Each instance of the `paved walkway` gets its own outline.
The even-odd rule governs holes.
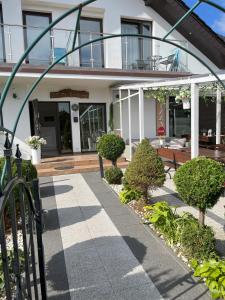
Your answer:
[[[175,299],[195,300],[200,299],[210,299],[204,286],[195,282],[186,266],[166,247],[162,241],[154,236],[149,228],[141,223],[138,217],[127,207],[120,204],[117,197],[99,178],[99,174],[91,173],[83,175],[79,174],[59,176],[52,178],[43,178],[41,184],[41,193],[43,201],[43,207],[49,210],[45,222],[46,226],[44,236],[48,289],[48,299],[111,300],[136,299],[142,300]]]

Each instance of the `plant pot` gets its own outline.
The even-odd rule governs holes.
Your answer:
[[[40,164],[41,160],[41,150],[40,148],[38,149],[31,149],[32,159],[32,164],[35,165]]]
[[[190,109],[191,107],[190,100],[188,99],[184,100],[182,100],[183,105],[183,109]]]

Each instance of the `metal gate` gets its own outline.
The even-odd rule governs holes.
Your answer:
[[[1,259],[0,271],[4,277],[0,277],[0,299],[46,299],[46,289],[44,265],[44,259],[42,239],[42,211],[39,193],[39,186],[38,179],[29,180],[31,176],[30,172],[34,172],[35,169],[30,168],[28,162],[22,162],[21,154],[18,144],[14,159],[12,156],[11,144],[8,137],[8,133],[6,133],[4,156],[5,164],[5,176],[0,196],[0,220],[1,224],[0,229]]]
[[[12,72],[3,88],[0,103],[0,132],[7,132],[6,137],[4,155],[4,161],[0,161],[0,169],[1,173],[0,184],[0,240],[1,248],[0,271],[0,294],[2,290],[6,299],[46,299],[46,290],[43,249],[42,240],[42,213],[38,182],[38,179],[29,180],[29,168],[24,168],[18,144],[15,158],[13,158],[12,147],[17,127],[22,113],[29,99],[33,92],[48,72],[56,65],[72,53],[84,47],[94,43],[115,38],[130,37],[144,38],[159,41],[166,44],[174,46],[184,51],[195,58],[207,68],[210,73],[214,75],[222,89],[225,89],[225,84],[221,81],[219,77],[205,61],[191,51],[172,41],[167,39],[170,34],[200,5],[204,3],[216,8],[225,13],[225,9],[221,6],[210,0],[196,0],[196,2],[187,12],[169,31],[164,37],[159,37],[136,34],[116,34],[98,38],[78,46],[76,46],[80,17],[84,7],[97,1],[98,0],[87,0],[69,10],[52,22],[32,43],[26,50],[14,67]],[[37,43],[57,25],[61,21],[73,13],[77,13],[71,49],[64,54],[60,55],[35,81],[29,89],[22,102],[20,110],[15,120],[12,132],[4,127],[3,112],[4,104],[15,77],[21,66]],[[12,248],[8,250],[9,238],[11,236],[10,241]]]

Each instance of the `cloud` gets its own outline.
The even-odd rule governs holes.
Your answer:
[[[221,15],[217,20],[215,20],[212,26],[213,30],[220,34],[221,34],[225,35],[225,14]]]

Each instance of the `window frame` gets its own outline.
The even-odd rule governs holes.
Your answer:
[[[81,17],[80,20],[95,21],[99,22],[100,24],[100,36],[103,36],[103,19],[99,18],[85,17]],[[105,66],[105,58],[104,49],[104,45],[102,42],[101,47],[101,55],[102,53],[101,57],[102,63],[101,67],[104,68]],[[80,67],[85,67],[82,63],[81,56],[82,48],[80,48],[79,51],[79,61]],[[79,46],[81,42],[80,39],[80,33],[81,35],[80,28],[80,22],[79,24],[79,32],[78,36],[79,40]]]
[[[153,28],[153,22],[151,21],[139,20],[137,19],[121,18],[121,33],[122,31],[122,25],[125,24],[137,25],[139,33],[137,34],[143,35],[143,29],[144,25],[149,25],[150,27],[150,35],[148,36],[152,36]],[[140,56],[139,59],[142,60],[143,60],[144,52],[143,40],[139,40],[139,52]],[[151,43],[149,38],[150,48],[150,52],[149,56],[151,56],[153,51],[152,46],[152,41]]]
[[[49,24],[53,23],[52,22],[52,13],[40,12],[37,11],[23,10],[22,13],[23,26],[24,38],[24,42],[25,50],[28,46],[28,43],[26,30],[27,28],[26,17],[27,15],[32,16],[43,16],[48,17],[49,21]],[[25,60],[26,63],[29,64],[29,56],[27,56]],[[50,48],[51,46],[51,40],[50,42]],[[50,65],[50,60],[49,63]]]
[[[4,27],[4,23],[3,12],[2,3],[0,3],[0,7],[1,17],[0,19],[1,25],[2,41],[3,53],[3,62],[6,63],[6,55],[5,40]]]

